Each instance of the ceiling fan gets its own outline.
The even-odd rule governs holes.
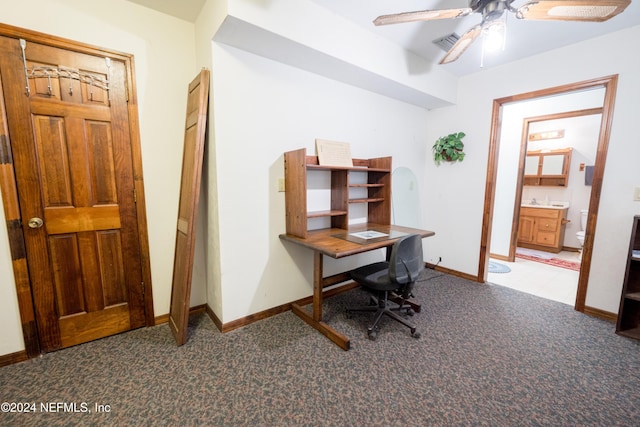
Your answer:
[[[514,14],[516,18],[530,20],[590,21],[595,22],[605,21],[622,12],[630,4],[632,0],[549,0],[529,1],[518,8],[512,6],[513,0],[470,0],[467,8],[416,11],[385,15],[380,16],[373,21],[376,26],[401,23],[465,17],[474,13],[482,14],[482,22],[468,30],[465,34],[456,41],[439,63],[446,64],[457,60],[479,35],[501,34],[504,38],[504,18],[506,12]]]

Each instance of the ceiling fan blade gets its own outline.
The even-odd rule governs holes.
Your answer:
[[[482,25],[476,25],[465,33],[451,48],[446,54],[440,61],[439,64],[446,64],[454,61],[458,59],[464,52],[475,40],[482,32]]]
[[[473,10],[470,8],[459,8],[457,9],[429,10],[409,12],[379,16],[373,21],[376,26],[401,23],[432,20],[440,19],[457,18],[469,15]]]
[[[602,1],[598,0],[551,0],[547,1],[543,0],[531,1],[525,4],[518,9],[516,16],[521,19],[536,20],[588,21],[597,22],[605,21],[624,11],[631,2],[631,0],[606,0]]]

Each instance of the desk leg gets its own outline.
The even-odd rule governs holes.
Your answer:
[[[314,251],[314,259],[313,282],[313,320],[320,323],[322,320],[323,288],[323,254],[317,251]]]
[[[308,324],[317,330],[344,350],[349,350],[350,346],[350,341],[347,337],[340,333],[324,322],[322,320],[323,284],[324,286],[323,273],[323,254],[314,250],[313,293],[312,314],[309,314],[299,303],[292,303],[292,311]]]

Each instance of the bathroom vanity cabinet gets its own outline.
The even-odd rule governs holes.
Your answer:
[[[620,335],[640,340],[640,215],[634,217],[626,268],[616,327],[616,333]]]
[[[549,252],[558,253],[562,250],[566,225],[570,221],[566,220],[568,208],[536,207],[522,207],[520,211],[518,232],[517,239],[517,246],[545,251]]]

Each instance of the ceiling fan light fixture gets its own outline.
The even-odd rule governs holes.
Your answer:
[[[487,52],[494,52],[505,48],[506,30],[506,22],[502,19],[495,20],[487,24],[483,27],[483,50]]]
[[[455,19],[474,14],[482,14],[482,22],[466,31],[458,40],[450,39],[446,36],[432,42],[444,49],[449,48],[444,57],[440,60],[439,64],[447,64],[458,59],[479,35],[483,34],[481,68],[483,64],[485,51],[496,50],[501,47],[505,50],[506,40],[506,17],[510,14],[521,20],[600,22],[608,20],[621,13],[631,4],[631,0],[524,0],[520,7],[512,6],[517,0],[469,0],[469,7],[465,8],[451,9],[427,10],[398,13],[378,16],[374,21],[375,26],[382,25],[437,20],[451,18]]]

